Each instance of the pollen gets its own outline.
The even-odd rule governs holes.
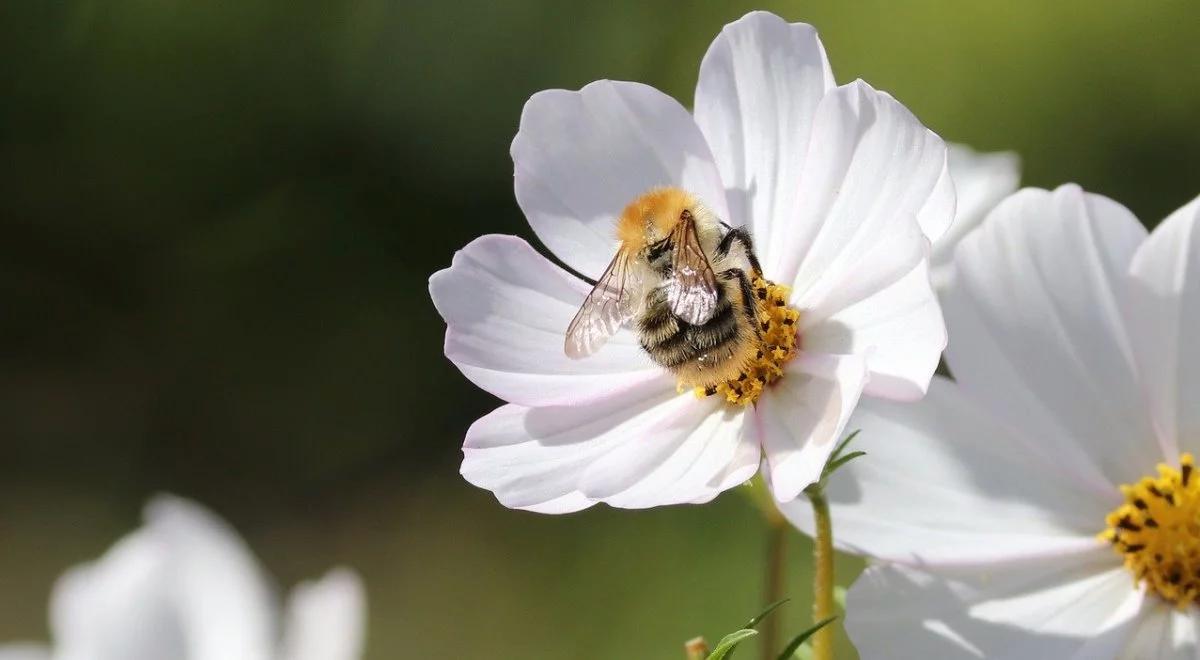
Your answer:
[[[1200,604],[1200,483],[1191,453],[1183,453],[1178,468],[1165,464],[1157,465],[1158,477],[1146,477],[1134,484],[1120,486],[1126,502],[1106,516],[1107,529],[1098,536],[1109,543],[1124,557],[1124,565],[1133,575],[1136,582],[1145,584],[1148,591],[1181,608],[1194,603]]]
[[[697,397],[720,396],[733,405],[744,406],[752,404],[761,396],[765,388],[783,376],[783,365],[795,357],[797,350],[797,330],[800,313],[787,305],[790,289],[756,276],[752,283],[759,326],[759,336],[757,350],[744,365],[738,377],[711,385],[693,388]]]

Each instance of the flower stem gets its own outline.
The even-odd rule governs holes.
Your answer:
[[[823,621],[835,615],[834,588],[834,555],[832,537],[832,526],[829,508],[822,485],[818,483],[806,490],[813,509],[815,524],[814,553],[814,588],[813,621]],[[823,626],[812,638],[812,660],[834,660],[834,633],[833,626]]]
[[[767,529],[767,543],[764,568],[763,603],[764,608],[783,599],[785,581],[786,545],[789,523],[779,510],[773,496],[759,474],[743,490],[761,514]],[[780,632],[779,617],[772,616],[763,620],[760,632],[761,657],[765,660],[774,660],[778,651],[778,644]]]
[[[764,595],[764,607],[782,600],[785,580],[786,543],[788,528],[787,522],[776,509],[773,516],[768,516],[766,521],[768,526],[767,546],[765,566]],[[778,645],[780,630],[780,617],[772,616],[766,618],[762,624],[760,649],[763,660],[774,660],[778,651]]]

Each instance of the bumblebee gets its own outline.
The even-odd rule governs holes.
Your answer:
[[[708,389],[744,374],[748,364],[761,355],[762,332],[758,318],[755,282],[762,279],[750,236],[744,229],[729,227],[687,192],[677,188],[655,188],[636,199],[624,208],[615,227],[620,248],[566,330],[565,351],[570,358],[581,358],[591,354],[627,323],[635,330],[644,349],[654,361],[676,375],[681,384]]]

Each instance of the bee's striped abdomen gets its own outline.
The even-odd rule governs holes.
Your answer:
[[[661,287],[649,292],[643,312],[638,321],[638,327],[641,345],[656,362],[688,381],[701,381],[716,380],[738,370],[743,362],[746,349],[754,344],[746,340],[755,335],[752,310],[748,313],[742,300],[743,294],[735,277],[733,282],[721,281],[716,310],[711,319],[701,325],[691,325],[672,314],[667,304],[665,293]]]

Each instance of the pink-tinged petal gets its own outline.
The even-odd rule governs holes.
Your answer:
[[[467,433],[462,473],[469,482],[494,492],[504,506],[550,513],[576,511],[598,502],[629,508],[704,501],[752,476],[746,468],[746,443],[754,441],[741,433],[743,415],[714,398],[698,399],[690,392],[679,393],[654,383],[587,406],[528,408],[512,405],[502,407],[477,421]]]
[[[1158,660],[1190,660],[1199,656],[1196,606],[1191,606],[1182,610],[1151,596],[1146,599],[1136,627],[1121,652],[1112,656],[1125,660],[1153,659]]]
[[[633,442],[625,442],[592,464],[583,475],[580,489],[589,497],[622,508],[644,508],[666,504],[709,502],[724,489],[737,485],[753,477],[757,463],[748,465],[745,459],[748,449],[758,450],[757,445],[742,433],[746,417],[743,410],[731,408],[715,396],[701,400],[690,392],[684,392],[658,411]]]
[[[781,223],[773,232],[764,266],[768,278],[793,283],[793,301],[816,323],[894,284],[928,257],[929,241],[939,236],[951,222],[954,210],[954,191],[947,168],[946,148],[942,140],[919,123],[911,113],[890,96],[859,81],[832,90],[819,104],[803,175],[798,183],[798,214],[792,218],[776,218]]]
[[[936,369],[947,340],[946,330],[938,300],[931,286],[927,264],[922,261],[912,271],[890,286],[867,298],[810,327],[801,315],[802,344],[807,349],[825,353],[853,354],[866,356],[869,377],[864,392],[869,395],[898,400],[915,400],[923,396]]]
[[[988,213],[1003,199],[1017,189],[1020,176],[1020,160],[1016,153],[1010,152],[980,153],[965,145],[951,144],[949,148],[949,170],[956,189],[956,210],[953,222],[947,232],[933,244],[933,250],[930,258],[932,278],[936,286],[942,286],[951,276],[954,249],[963,238],[982,223]]]
[[[434,274],[430,280],[431,298],[447,324],[445,354],[472,382],[504,400],[528,406],[580,404],[612,395],[652,380],[673,388],[673,381],[647,357],[633,332],[622,330],[593,355],[577,360],[566,357],[563,347],[566,329],[591,287],[548,261],[520,238],[491,235],[477,239],[455,254],[451,267]]]
[[[283,638],[283,652],[279,660],[357,660],[362,657],[365,638],[366,596],[361,579],[350,569],[340,568],[332,570],[320,580],[298,584],[289,595]]]
[[[1134,256],[1130,271],[1132,276],[1128,321],[1145,397],[1160,433],[1166,455],[1173,458],[1180,449],[1200,453],[1200,338],[1200,232],[1196,228],[1200,218],[1200,197],[1174,213],[1156,228]]]
[[[723,491],[747,482],[760,470],[763,460],[763,454],[753,416],[755,414],[750,410],[743,419],[741,430],[741,440],[738,445],[735,455],[724,472],[718,479],[718,489]]]
[[[846,429],[859,432],[849,449],[866,451],[868,455],[843,466],[826,487],[837,530],[834,541],[845,551],[923,567],[933,567],[979,563],[1019,557],[1044,557],[1096,548],[1105,515],[1122,501],[1116,488],[1105,498],[1096,498],[1077,488],[1059,463],[1028,452],[1028,445],[1043,439],[1017,437],[1005,422],[992,416],[951,381],[937,377],[923,401],[905,404],[874,400],[862,400]],[[813,522],[807,502],[799,500],[782,506],[783,513],[802,531],[812,534]]]
[[[831,452],[843,435],[847,421],[859,398],[866,376],[865,362],[857,356],[831,355],[803,352],[788,366],[786,375],[769,388],[757,402],[752,422],[765,455],[765,473],[777,502],[792,501],[810,484],[817,480]]]
[[[709,48],[701,64],[694,105],[696,120],[711,147],[729,196],[730,224],[749,226],[762,251],[771,241],[779,226],[797,217],[798,187],[818,102],[835,84],[823,46],[814,28],[805,24],[790,24],[768,12],[753,12],[725,27]]]
[[[1086,654],[1084,649],[1118,645],[1137,616],[1142,599],[1127,571],[1115,562],[1108,547],[1088,554],[1063,557],[1053,561],[998,564],[972,573],[941,574],[900,566],[875,566],[866,571],[848,591],[846,629],[862,658],[938,658],[942,660],[972,659],[1083,658],[1112,657]]]
[[[724,189],[706,141],[688,111],[674,99],[651,87],[636,83],[603,80],[589,84],[579,91],[551,90],[536,93],[525,105],[511,150],[515,171],[515,190],[517,201],[540,240],[563,262],[592,279],[598,278],[616,252],[615,220],[628,203],[655,186],[678,186],[691,192],[720,217],[728,217]]]
[[[988,407],[998,419],[1010,420],[1026,438],[1037,439],[1033,447],[1069,467],[1098,497],[1110,497],[1117,484],[1132,482],[1151,471],[1162,456],[1135,378],[1128,333],[1122,317],[1128,266],[1146,231],[1123,206],[1069,184],[1054,191],[1025,189],[1004,200],[956,250],[954,279],[940,297],[951,338],[945,355],[953,375],[972,399]]]

